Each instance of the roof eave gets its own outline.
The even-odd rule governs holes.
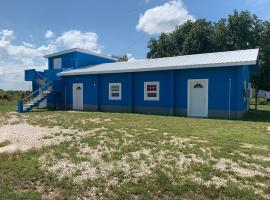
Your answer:
[[[117,59],[104,54],[94,53],[96,52],[90,52],[90,51],[78,48],[75,48],[71,49],[58,52],[51,54],[45,55],[44,58],[49,58],[58,56],[63,55],[69,53],[75,52],[79,52],[87,54],[94,56],[100,57],[103,58],[109,59],[113,61],[117,61]]]
[[[202,68],[206,68],[223,67],[238,66],[255,65],[257,64],[257,60],[255,61],[240,62],[230,63],[219,63],[210,65],[208,64],[197,65],[181,66],[170,66],[154,68],[133,69],[119,70],[109,70],[86,72],[88,71],[82,72],[72,72],[73,70],[68,71],[59,73],[58,72],[57,76],[70,76],[83,75],[100,74],[119,73],[138,72],[154,71],[171,70],[191,69]]]

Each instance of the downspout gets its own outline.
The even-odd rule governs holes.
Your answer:
[[[67,110],[66,103],[66,90],[67,88],[65,83],[65,110]]]
[[[229,119],[231,119],[231,78],[229,78],[229,109],[228,107],[229,111],[228,113],[229,115]]]

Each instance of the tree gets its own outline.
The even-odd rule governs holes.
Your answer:
[[[223,18],[214,23],[203,19],[199,19],[195,21],[189,21],[182,25],[177,27],[173,32],[168,34],[162,33],[158,39],[151,38],[148,44],[149,51],[146,56],[149,58],[156,58],[172,56],[192,54],[235,50],[256,48],[260,48],[260,75],[252,77],[251,81],[254,87],[258,89],[270,90],[270,22],[261,20],[256,16],[247,11],[239,12],[235,10],[231,16],[230,14],[227,18]]]
[[[213,48],[212,40],[211,36],[212,38],[213,27],[211,22],[207,22],[207,21],[203,19],[199,19],[193,23],[193,25],[190,30],[189,34],[187,34],[184,42],[183,45],[182,53],[185,55],[189,54],[206,53],[211,52]]]
[[[124,62],[128,61],[128,56],[125,54],[126,55],[114,56],[117,60],[119,62]]]

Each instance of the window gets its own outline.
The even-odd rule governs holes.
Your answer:
[[[194,85],[194,88],[203,88],[203,85],[199,83],[198,83]]]
[[[60,69],[62,66],[62,59],[60,58],[57,58],[53,59],[53,65],[54,69]]]
[[[121,83],[109,83],[109,99],[112,100],[121,100]]]
[[[159,100],[159,82],[145,82],[144,85],[144,100],[157,101]]]

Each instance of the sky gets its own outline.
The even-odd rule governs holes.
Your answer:
[[[30,83],[24,81],[24,69],[32,69],[43,70],[47,68],[47,60],[42,56],[58,51],[73,48],[82,48],[93,51],[113,55],[120,55],[127,54],[131,60],[136,59],[142,59],[146,58],[147,48],[147,43],[151,37],[157,37],[162,32],[169,32],[173,31],[176,25],[180,25],[189,20],[195,20],[199,18],[204,18],[208,20],[215,21],[232,13],[235,9],[240,10],[248,10],[265,20],[270,20],[270,0],[155,0],[48,0],[44,1],[40,0],[2,0],[0,8],[0,89],[11,90],[23,90],[30,89]]]

